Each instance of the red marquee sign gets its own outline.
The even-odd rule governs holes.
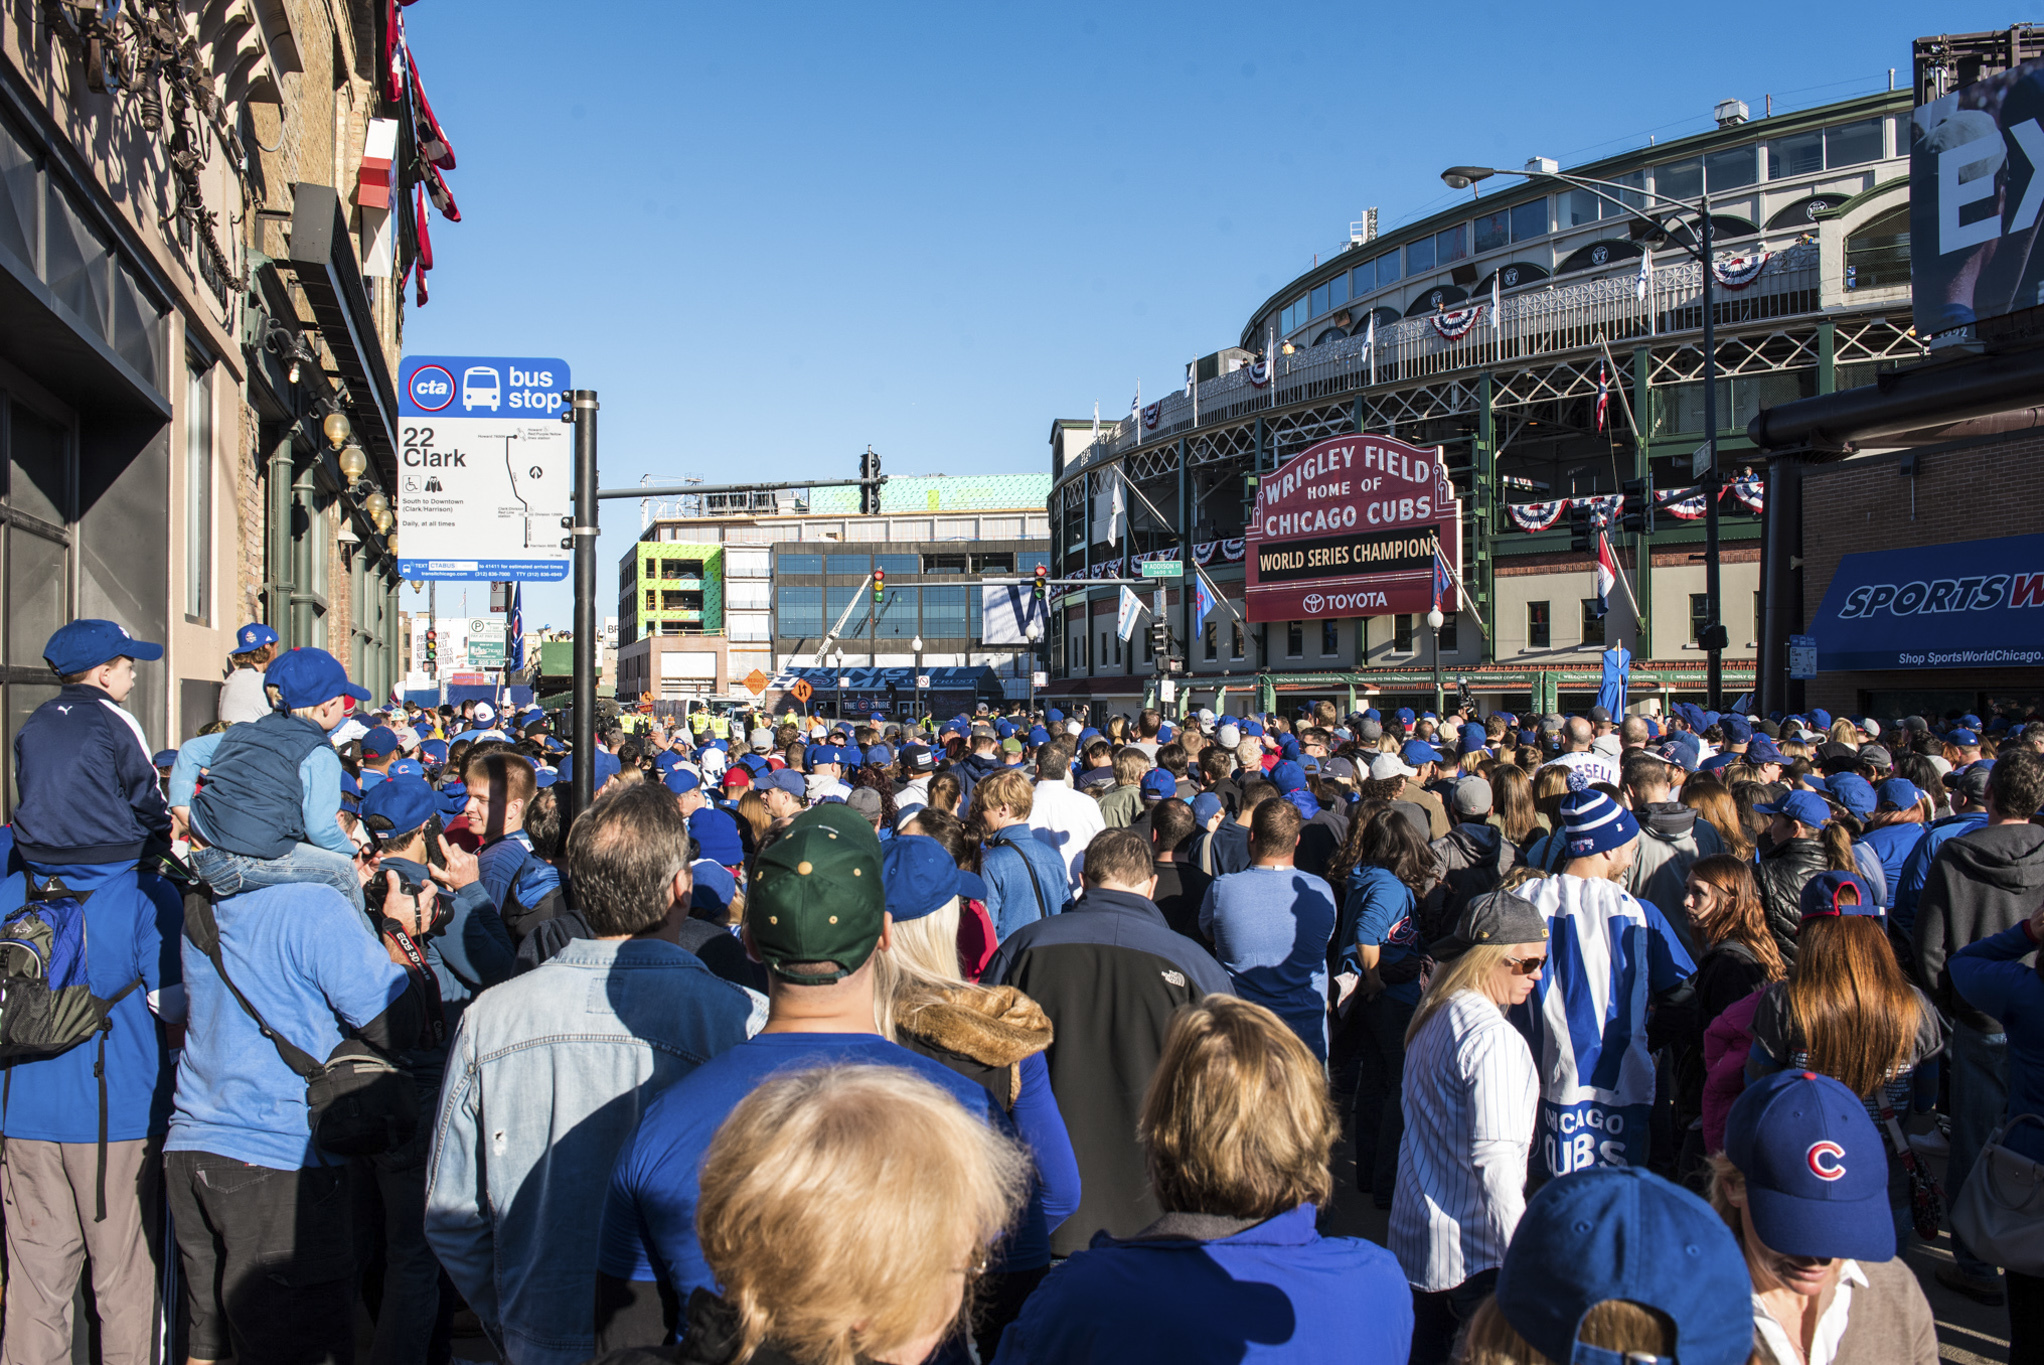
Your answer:
[[[1251,622],[1422,613],[1434,606],[1434,554],[1437,546],[1454,572],[1460,575],[1461,524],[1459,502],[1439,452],[1378,435],[1360,434],[1317,442],[1260,482],[1245,555],[1247,617]],[[1441,609],[1453,610],[1452,589]]]

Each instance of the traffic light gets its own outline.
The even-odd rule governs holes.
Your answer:
[[[1629,534],[1651,535],[1655,529],[1654,491],[1652,478],[1648,476],[1623,481],[1622,529]]]
[[[881,508],[880,486],[881,468],[881,456],[869,446],[861,456],[860,471],[861,486],[860,495],[860,511],[862,515],[879,515]]]
[[[1245,522],[1253,515],[1260,483],[1260,476],[1254,473],[1244,475],[1243,486],[1243,502]]]
[[[1148,627],[1148,636],[1153,658],[1160,660],[1168,658],[1170,644],[1169,627],[1163,620],[1153,620]]]
[[[1570,548],[1572,552],[1588,554],[1595,552],[1595,512],[1592,507],[1578,504],[1572,501],[1568,511],[1570,535]]]
[[[876,609],[883,605],[885,593],[885,570],[876,568],[873,573],[873,601]]]
[[[427,671],[433,674],[437,669],[437,631],[429,628],[424,635],[424,660]]]
[[[1040,563],[1034,568],[1034,598],[1039,603],[1047,603],[1047,566]]]

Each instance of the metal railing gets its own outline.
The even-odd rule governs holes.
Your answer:
[[[1503,296],[1494,321],[1489,296],[1469,299],[1456,308],[1378,326],[1372,347],[1364,323],[1354,335],[1273,357],[1270,381],[1257,387],[1248,366],[1198,385],[1197,398],[1181,389],[1161,399],[1153,426],[1136,415],[1102,427],[1102,436],[1065,469],[1068,474],[1194,427],[1235,421],[1247,414],[1359,388],[1397,385],[1462,371],[1517,364],[1702,328],[1701,263],[1684,259],[1653,268],[1644,298],[1639,294],[1636,271],[1571,282],[1546,281]],[[1818,248],[1814,241],[1796,240],[1771,255],[1756,278],[1736,289],[1728,282],[1730,253],[1721,253],[1716,324],[1727,328],[1821,309]]]

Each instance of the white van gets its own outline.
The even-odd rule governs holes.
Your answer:
[[[472,367],[465,370],[462,379],[462,401],[464,412],[485,406],[493,412],[500,409],[500,374],[492,367]]]

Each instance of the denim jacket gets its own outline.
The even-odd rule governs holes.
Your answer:
[[[653,1095],[756,1031],[754,996],[714,976],[693,954],[662,940],[572,940],[540,968],[480,993],[468,1008],[450,1050],[428,1171],[426,1239],[509,1365],[578,1365],[594,1356],[593,1314],[598,1218],[615,1158]]]

